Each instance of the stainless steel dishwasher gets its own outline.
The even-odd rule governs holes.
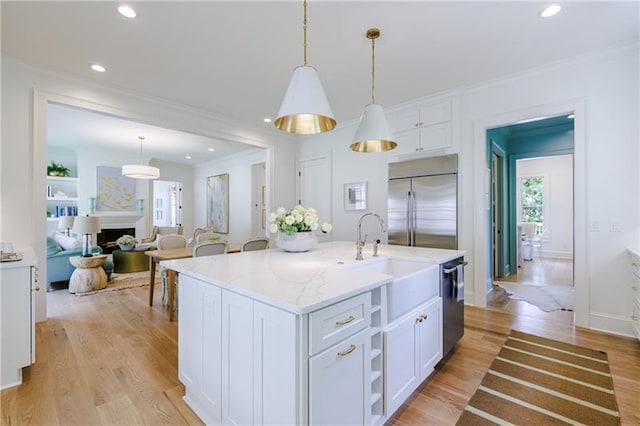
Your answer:
[[[443,300],[443,358],[446,358],[457,343],[464,334],[464,267],[468,264],[463,257],[460,257],[442,264],[440,270],[440,294]]]

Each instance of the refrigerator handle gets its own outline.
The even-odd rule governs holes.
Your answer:
[[[406,226],[407,240],[407,244],[408,246],[412,246],[412,242],[411,235],[412,223],[411,221],[412,213],[411,192],[410,190],[407,194],[407,198],[406,219]]]
[[[412,207],[412,222],[411,226],[412,236],[412,246],[416,246],[416,238],[417,216],[417,204],[415,191],[411,191],[411,195],[412,201],[411,199]]]

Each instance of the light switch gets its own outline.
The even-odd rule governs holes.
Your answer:
[[[597,221],[592,221],[591,224],[591,232],[599,232],[600,230],[599,226],[599,222]]]
[[[610,232],[620,232],[621,230],[621,225],[619,221],[611,221],[610,224]]]

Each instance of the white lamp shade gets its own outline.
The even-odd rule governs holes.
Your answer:
[[[72,228],[74,224],[74,220],[77,216],[63,216],[59,217],[59,228],[65,229]]]
[[[160,177],[160,173],[159,168],[140,164],[136,165],[126,165],[122,166],[122,175],[136,179],[156,179]]]
[[[100,225],[99,216],[76,216],[73,227],[73,231],[78,234],[90,234],[99,233],[101,229]]]
[[[278,129],[292,133],[301,134],[316,134],[332,130],[336,125],[336,121],[333,115],[316,70],[309,66],[300,66],[295,69],[274,124]]]
[[[359,126],[355,134],[352,145],[350,147],[353,151],[362,152],[382,152],[394,149],[398,144],[392,140],[391,132],[388,127],[382,106],[378,104],[370,104],[365,107],[362,115]]]

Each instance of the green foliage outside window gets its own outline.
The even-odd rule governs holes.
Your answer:
[[[534,177],[522,179],[522,219],[521,217],[522,222],[537,223],[539,228],[543,226],[544,219],[543,210],[543,177],[539,176],[540,177]]]

